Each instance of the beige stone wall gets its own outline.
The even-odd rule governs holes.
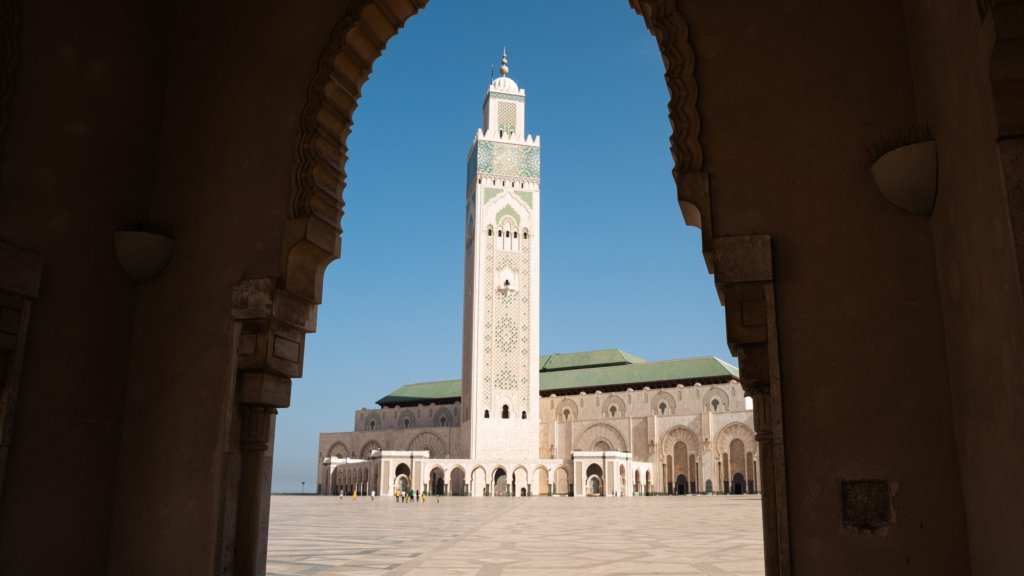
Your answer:
[[[541,399],[539,451],[542,457],[569,462],[573,450],[632,452],[634,459],[652,464],[652,485],[655,492],[675,490],[668,486],[675,476],[662,467],[670,461],[675,440],[685,431],[694,437],[689,451],[701,462],[696,475],[685,472],[688,478],[704,492],[704,481],[711,478],[715,492],[725,491],[716,463],[728,454],[728,440],[739,436],[754,462],[758,461],[758,447],[753,438],[753,413],[745,408],[745,400],[741,386],[735,381],[725,384],[686,386],[656,389],[645,388],[611,393],[596,392],[564,396],[550,395]],[[323,460],[329,456],[365,458],[373,447],[388,450],[429,450],[433,459],[460,452],[462,437],[459,427],[403,426],[407,418],[414,424],[436,418],[438,414],[458,413],[458,403],[444,405],[428,405],[360,410],[356,412],[356,432],[321,433],[317,461],[318,477],[324,477]],[[380,428],[370,431],[368,422],[379,423]],[[743,432],[727,432],[739,426]],[[505,442],[514,442],[514,438],[505,438]],[[751,475],[744,466],[744,476]]]

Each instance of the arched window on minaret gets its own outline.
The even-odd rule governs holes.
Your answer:
[[[485,408],[484,414],[484,418],[489,418],[489,410],[486,410]]]
[[[508,419],[509,417],[509,406],[507,405],[503,405],[502,410],[502,418],[504,419]]]
[[[520,250],[520,243],[518,226],[512,218],[506,217],[501,220],[498,227],[498,233],[499,239],[496,247],[501,250],[516,251]]]

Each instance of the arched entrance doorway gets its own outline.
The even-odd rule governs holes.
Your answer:
[[[471,496],[486,496],[490,495],[487,483],[486,471],[481,467],[473,468],[471,475],[470,492]]]
[[[396,466],[395,471],[395,479],[393,489],[404,492],[409,490],[412,486],[411,475],[411,470],[407,464],[402,463]]]
[[[466,485],[465,472],[461,467],[457,467],[452,470],[449,486],[449,493],[453,496],[461,496],[466,495],[466,490],[465,483]]]
[[[732,494],[742,494],[746,493],[746,483],[743,474],[737,473],[733,476],[732,489]]]
[[[492,496],[505,496],[509,495],[509,483],[507,474],[504,469],[499,467],[495,470],[493,475],[492,492]]]
[[[440,495],[445,493],[444,474],[444,470],[440,467],[435,467],[431,470],[430,477],[430,493],[433,494]]]
[[[586,496],[604,496],[604,486],[603,471],[600,465],[595,463],[587,467],[586,474],[586,478],[585,482],[586,490]]]
[[[543,467],[538,467],[535,472],[535,487],[533,491],[534,495],[542,495],[551,496],[551,484],[549,478],[549,474],[547,469]]]
[[[686,476],[681,474],[676,477],[676,495],[684,495],[689,493],[689,484],[688,480]]]
[[[555,474],[556,481],[555,482],[555,493],[559,495],[571,495],[572,487],[569,481],[569,475],[566,469],[561,467],[556,469]]]

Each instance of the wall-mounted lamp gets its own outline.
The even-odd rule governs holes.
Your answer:
[[[124,272],[133,280],[140,283],[144,283],[156,277],[168,264],[172,256],[176,240],[171,236],[156,232],[141,230],[117,230],[115,234],[115,251],[118,262]]]
[[[872,177],[883,196],[895,205],[912,214],[931,215],[935,203],[937,186],[937,152],[935,140],[927,140],[899,147],[881,155],[871,168]]]

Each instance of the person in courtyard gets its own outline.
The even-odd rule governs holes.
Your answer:
[[[375,490],[371,490],[370,494],[371,498],[371,501],[373,501],[375,497]]]

